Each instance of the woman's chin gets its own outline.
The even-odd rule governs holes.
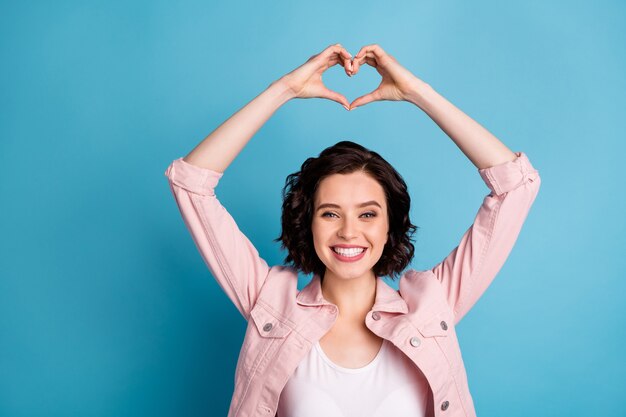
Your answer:
[[[327,268],[325,276],[331,275],[334,279],[341,280],[348,280],[357,279],[369,275],[373,275],[371,269],[360,267],[341,266],[337,268]]]

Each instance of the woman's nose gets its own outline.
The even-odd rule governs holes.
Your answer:
[[[338,236],[347,239],[349,239],[355,236],[357,232],[357,228],[354,222],[354,221],[348,219],[343,221],[339,229],[338,230]]]

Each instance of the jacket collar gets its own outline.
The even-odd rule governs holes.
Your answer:
[[[388,285],[382,278],[377,276],[376,279],[376,290],[375,301],[372,311],[378,311],[404,313],[408,313],[408,307],[406,302],[397,291]],[[321,278],[315,273],[312,279],[296,296],[296,300],[298,304],[306,306],[334,305],[323,298],[321,287]]]

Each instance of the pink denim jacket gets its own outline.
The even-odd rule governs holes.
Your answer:
[[[485,197],[472,225],[463,235],[459,244],[441,263],[426,271],[407,270],[399,280],[399,293],[377,276],[375,304],[366,316],[365,324],[375,334],[390,341],[409,357],[429,381],[429,395],[428,416],[474,417],[475,411],[455,330],[455,326],[477,301],[496,276],[512,249],[540,187],[540,177],[523,152],[517,152],[516,160],[477,170],[491,192]],[[223,173],[195,166],[180,158],[173,161],[165,172],[178,207],[200,253],[217,282],[248,322],[235,373],[235,384],[228,417],[275,416],[281,391],[300,362],[318,340],[331,329],[338,316],[338,308],[322,297],[319,275],[315,275],[300,292],[297,288],[297,272],[291,267],[278,265],[269,267],[215,196],[214,190]]]

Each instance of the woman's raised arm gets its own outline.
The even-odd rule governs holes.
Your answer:
[[[347,108],[348,102],[344,96],[325,87],[321,78],[323,72],[334,65],[341,64],[347,72],[351,67],[350,54],[339,44],[330,46],[320,53],[311,57],[306,63],[277,80],[271,83],[269,87],[219,126],[192,150],[188,155],[184,157],[184,161],[196,166],[223,173],[230,164],[241,151],[253,136],[273,114],[277,109],[292,98],[326,98],[338,102]]]
[[[357,73],[361,65],[365,63],[375,68],[382,77],[380,85],[373,91],[354,100],[351,104],[351,109],[375,101],[406,101],[416,105],[426,113],[454,142],[459,148],[478,169],[482,169],[498,165],[506,162],[515,160],[516,155],[491,133],[435,91],[431,86],[415,76],[401,65],[393,56],[387,53],[379,46],[375,44],[363,47],[354,57],[352,75]]]
[[[312,57],[303,65],[270,85],[268,89],[258,96],[214,131],[186,157],[176,159],[166,170],[172,192],[183,219],[201,255],[217,282],[247,321],[261,289],[270,272],[270,268],[251,242],[240,230],[232,217],[219,201],[214,191],[225,170],[254,134],[281,104],[292,98],[322,97],[347,103],[345,97],[326,89],[321,82],[321,75],[325,70],[339,62],[349,69],[349,54],[338,45],[333,45],[321,53]]]
[[[480,175],[491,192],[484,198],[472,224],[466,231],[457,246],[439,263],[431,270],[444,289],[448,303],[453,310],[456,325],[473,306],[491,283],[510,254],[540,188],[541,178],[525,153],[512,151],[487,130],[440,95],[426,83],[416,77],[377,45],[370,45],[361,49],[354,59],[352,74],[356,74],[361,64],[365,63],[376,68],[382,77],[382,82],[375,90],[352,101],[351,108],[379,100],[408,101],[417,106],[430,116],[455,143],[477,168]]]

